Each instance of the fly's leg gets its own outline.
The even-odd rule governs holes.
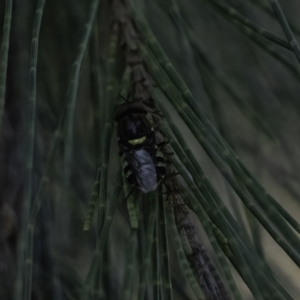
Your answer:
[[[163,152],[159,150],[157,150],[156,157],[156,166],[157,182],[157,186],[159,186],[163,181],[165,177],[166,173],[166,166]]]
[[[166,140],[163,141],[158,144],[157,143],[157,147],[163,154],[168,155],[172,155],[175,153],[171,152],[171,153],[166,152],[165,147],[169,146],[170,144],[170,142]]]
[[[124,190],[126,198],[127,206],[129,217],[131,228],[135,229],[138,228],[138,206],[135,200],[135,195],[134,190],[135,186],[136,185],[131,183],[133,174],[132,173],[130,169],[129,165],[126,159],[123,156],[122,161],[122,167],[123,165],[122,172],[124,184]]]

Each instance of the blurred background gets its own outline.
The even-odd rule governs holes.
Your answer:
[[[111,1],[53,0],[49,1],[0,1],[0,22],[3,26],[0,36],[2,42],[1,65],[2,110],[0,132],[0,299],[81,299],[82,290],[89,271],[97,240],[96,220],[88,233],[82,230],[100,161],[99,155],[103,144],[107,143],[102,125],[104,104],[107,100],[106,87],[109,75],[108,58],[113,24],[117,19],[116,8]],[[225,1],[199,0],[158,1],[135,0],[134,5],[143,15],[170,62],[189,88],[197,105],[211,121],[220,135],[230,146],[253,176],[284,209],[298,221],[300,217],[299,159],[300,67],[277,17],[268,0],[229,0]],[[273,239],[260,223],[249,212],[225,179],[169,101],[165,100],[165,105],[211,184],[236,221],[253,243],[253,247],[272,271],[275,277],[294,299],[300,299],[299,267]],[[122,290],[126,275],[125,266],[130,227],[126,204],[124,200],[118,206],[112,222],[104,255],[102,293],[92,299],[123,299]],[[174,248],[170,243],[170,265],[174,299],[197,299],[180,269]],[[121,165],[118,152],[115,129],[111,134],[109,161],[107,202],[112,201],[116,174]],[[282,10],[296,38],[300,36],[299,20],[300,4],[297,0],[279,0]],[[32,278],[26,279],[28,269],[22,265],[22,255],[28,257],[28,247],[30,243],[29,212],[37,199],[41,202],[35,220],[32,251]],[[121,38],[118,43],[115,78],[119,85],[115,90],[116,96],[121,89],[120,80],[125,61]],[[212,260],[216,261],[214,252],[199,220],[191,211],[191,217],[200,237]],[[256,299],[233,266],[230,267],[243,300]],[[28,293],[18,290],[17,279],[31,280],[32,292]],[[138,299],[137,293],[139,281],[135,280],[131,299]],[[139,40],[144,43],[142,30],[135,24]],[[93,11],[94,15],[90,33],[87,24]],[[36,86],[36,106],[31,101]],[[83,36],[88,37],[85,47],[78,48],[85,41]],[[72,108],[73,124],[68,122]],[[36,60],[36,85],[33,80]],[[146,296],[149,300],[153,295],[149,292]],[[261,299],[274,299],[264,295]],[[38,16],[41,20],[39,33]],[[266,34],[256,26],[265,29]],[[74,106],[69,105],[76,98]],[[130,6],[125,0],[124,7]],[[22,294],[33,295],[27,298]],[[277,42],[271,41],[276,36]],[[82,53],[82,61],[78,60]]]

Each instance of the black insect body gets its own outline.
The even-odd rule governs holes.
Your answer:
[[[124,158],[124,172],[129,182],[133,185],[140,189],[143,193],[147,193],[156,190],[159,180],[165,175],[165,170],[163,157],[157,149],[155,133],[147,117],[147,110],[141,103],[133,102],[118,106],[114,118],[117,123],[118,144],[120,149],[120,153]]]

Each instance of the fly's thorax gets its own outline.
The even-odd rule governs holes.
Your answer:
[[[154,131],[153,126],[152,127],[153,121],[152,116],[145,105],[139,101],[131,102],[126,101],[126,103],[119,105],[115,108],[114,115],[114,119],[117,124],[117,132],[119,140],[123,143],[128,143],[134,145],[142,144],[146,138],[148,139],[151,135],[151,131]]]
[[[151,155],[155,152],[156,148],[156,136],[154,130],[148,120],[144,115],[136,114],[132,114],[125,117],[119,121],[118,126],[118,143],[121,151],[124,153],[141,149],[145,149],[151,153]]]
[[[145,115],[139,114],[130,114],[119,121],[117,126],[118,130],[118,136],[120,139],[129,141],[130,140],[136,140],[141,138],[145,136],[149,136],[151,133],[151,126],[148,120]]]

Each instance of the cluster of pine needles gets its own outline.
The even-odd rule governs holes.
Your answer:
[[[296,39],[300,34],[300,25],[288,22],[285,11],[292,15],[300,6],[291,0],[253,0],[246,4],[241,0],[173,0],[159,1],[127,0],[51,1],[44,0],[24,1],[4,0],[0,5],[0,20],[3,26],[0,68],[0,298],[4,300],[32,300],[160,299],[237,300],[287,300],[300,299],[295,281],[300,265],[300,225],[297,220],[300,196],[298,166],[299,156],[299,77],[300,49]],[[132,103],[138,103],[147,109],[147,117],[155,132],[158,149],[165,161],[166,173],[154,192],[144,194],[130,185],[124,173],[124,160],[119,156],[114,113],[130,93]]]

